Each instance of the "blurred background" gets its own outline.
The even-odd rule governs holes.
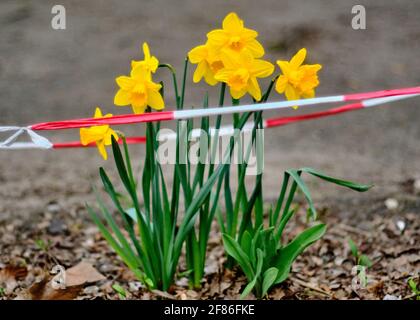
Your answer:
[[[178,1],[116,0],[60,0],[66,11],[66,30],[54,30],[51,26],[51,9],[58,1],[1,0],[0,5],[0,125],[24,125],[39,122],[91,116],[98,105],[105,111],[116,114],[129,113],[131,109],[112,105],[116,90],[115,77],[129,72],[130,60],[142,58],[141,45],[146,40],[160,61],[174,65],[180,74],[186,53],[193,47],[204,42],[208,31],[219,27],[226,13],[236,11],[248,27],[258,31],[260,41],[266,49],[266,58],[273,62],[278,59],[287,60],[301,47],[308,48],[308,62],[323,64],[317,96],[420,85],[420,66],[418,59],[420,48],[420,1],[404,0],[360,1],[331,1],[323,0],[303,1],[261,0],[257,1],[197,0]],[[386,106],[268,130],[265,136],[265,193],[268,201],[274,199],[279,190],[283,170],[290,167],[308,166],[342,177],[375,184],[375,189],[363,195],[322,185],[312,191],[315,199],[343,201],[356,197],[361,201],[369,201],[374,197],[383,197],[396,191],[399,183],[420,177],[420,99],[412,99]],[[29,216],[40,212],[51,201],[83,207],[85,201],[91,201],[90,183],[98,183],[97,167],[101,165],[112,168],[112,160],[105,163],[93,148],[52,151],[0,151],[0,220],[12,216]],[[192,84],[192,65],[187,83],[186,106],[198,106],[205,92],[209,90],[211,106],[217,103],[218,89]],[[367,30],[352,30],[352,7],[357,4],[365,5],[367,15]],[[168,82],[166,93],[168,110],[174,107],[167,70],[160,70],[154,79]],[[53,141],[79,140],[78,130],[46,135]],[[131,126],[123,131],[143,135],[142,126]],[[274,112],[266,115],[282,115],[308,112],[302,108],[298,111]],[[131,147],[137,158],[143,155],[142,145]],[[284,98],[274,94],[270,100],[279,100]]]

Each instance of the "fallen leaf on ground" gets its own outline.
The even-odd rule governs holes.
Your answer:
[[[66,286],[69,287],[86,284],[87,283],[91,283],[107,279],[101,274],[88,262],[83,261],[78,264],[66,270]]]
[[[64,289],[54,289],[51,284],[50,277],[46,277],[40,282],[34,283],[29,289],[29,297],[23,297],[24,299],[27,298],[34,300],[72,300],[76,298],[79,294],[83,287],[83,285],[79,285],[75,286],[67,287]]]
[[[27,276],[28,272],[26,267],[9,265],[2,269],[0,271],[0,286],[4,286],[7,292],[13,292],[17,285],[17,281],[19,280],[23,280]]]

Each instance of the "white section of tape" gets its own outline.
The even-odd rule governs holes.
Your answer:
[[[3,141],[0,141],[0,149],[49,149],[53,147],[53,144],[46,138],[41,136],[33,131],[27,127],[6,126],[0,127],[0,132],[13,132],[10,136]],[[27,142],[21,142],[17,141],[18,138],[26,134],[31,140]]]
[[[178,110],[174,111],[174,118],[178,120],[181,119],[188,119],[198,117],[212,116],[219,115],[237,113],[243,112],[260,111],[264,111],[276,109],[289,108],[295,106],[304,106],[316,104],[327,103],[340,102],[344,101],[344,95],[334,96],[305,99],[289,101],[273,102],[257,104],[253,104],[237,106],[231,106],[225,107],[215,108],[184,110]]]
[[[371,107],[390,102],[401,100],[414,97],[419,96],[420,94],[409,94],[405,95],[402,95],[394,96],[379,98],[365,100],[361,101],[362,105],[367,108]]]

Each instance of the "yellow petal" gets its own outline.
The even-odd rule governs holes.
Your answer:
[[[99,153],[100,153],[104,160],[107,160],[107,152],[103,141],[99,141],[98,143],[97,141],[97,145]]]
[[[150,79],[150,73],[147,69],[143,64],[144,63],[139,63],[136,67],[131,70],[131,77],[134,78],[139,81]]]
[[[252,68],[251,72],[255,77],[262,78],[270,76],[273,73],[274,69],[274,65],[268,61],[255,59],[252,64]]]
[[[118,106],[125,106],[130,104],[132,99],[131,100],[132,96],[130,92],[122,89],[120,89],[116,94],[114,98],[114,104]]]
[[[143,114],[145,112],[146,106],[147,105],[140,105],[132,104],[132,109],[134,114]]]
[[[285,95],[288,101],[289,100],[298,100],[300,98],[299,94],[295,88],[289,84],[286,87],[285,91]],[[297,106],[292,106],[293,109],[297,109],[299,107]]]
[[[258,32],[257,32],[254,30],[246,28],[243,28],[242,32],[241,33],[241,38],[246,41],[249,41],[256,38],[258,36]]]
[[[315,90],[313,89],[311,89],[302,93],[303,98],[314,98],[315,96]]]
[[[287,77],[286,77],[283,75],[282,75],[277,79],[276,84],[276,88],[275,86],[276,91],[280,94],[283,94],[286,88],[287,83],[288,85]]]
[[[208,50],[206,45],[200,45],[196,47],[190,50],[190,51],[188,54],[189,59],[191,63],[196,64],[201,62],[201,61],[206,59],[208,55]]]
[[[125,76],[120,76],[116,78],[116,82],[121,89],[128,90],[128,91],[133,89],[132,88],[135,86],[135,80],[129,77]],[[138,63],[132,60],[132,65],[133,63]]]
[[[111,137],[113,136],[117,142],[119,138],[115,131],[113,129],[109,128],[103,140],[105,145],[111,145],[112,143]]]
[[[222,82],[226,82],[228,81],[231,74],[231,71],[230,71],[226,69],[222,69],[218,71],[215,76],[215,79]]]
[[[263,47],[257,40],[253,39],[248,42],[247,41],[246,47],[252,54],[254,58],[259,58],[263,56],[265,52]]]
[[[223,23],[223,29],[229,31],[240,31],[243,27],[243,21],[239,18],[237,14],[233,12],[231,12],[224,18]]]
[[[226,33],[226,32],[220,29],[215,30],[211,31],[207,34],[208,39],[208,42],[210,46],[222,46],[229,40],[229,36]]]
[[[221,52],[220,57],[224,67],[227,69],[235,69],[241,66],[247,58],[247,57],[244,56],[251,53],[244,52],[241,54],[235,51],[228,49],[226,49]],[[252,55],[251,58],[252,60]]]
[[[149,90],[148,93],[148,105],[152,108],[156,110],[162,110],[164,107],[164,101],[161,95],[158,91],[153,90]]]
[[[301,48],[296,55],[290,60],[290,64],[292,68],[297,68],[302,65],[303,61],[305,60],[306,56],[307,53],[306,48]]]
[[[322,69],[322,65],[318,64],[313,64],[315,65],[307,65],[301,66],[301,69],[307,74],[315,74],[320,70]]]
[[[251,78],[249,82],[248,83],[248,92],[256,101],[260,101],[261,99],[261,91],[260,87],[256,78]]]
[[[231,96],[235,99],[239,99],[243,97],[246,93],[247,92],[247,88],[246,87],[240,90],[235,90],[231,88],[230,87],[230,92]]]
[[[156,72],[157,69],[159,65],[159,60],[154,56],[152,56],[149,62],[149,65],[150,69],[153,73]]]
[[[215,77],[214,73],[209,69],[208,69],[204,76],[204,78],[207,84],[210,84],[208,85],[213,86],[217,84],[218,82],[218,81]]]
[[[287,85],[285,91],[285,93],[287,100],[291,101],[292,100],[298,100],[300,97],[297,91],[293,86],[289,85]]]
[[[198,83],[202,78],[207,71],[208,67],[206,62],[204,61],[203,61],[198,64],[193,76],[193,81],[194,83]]]
[[[103,116],[101,111],[99,107],[96,107],[95,111],[94,118],[102,118]]]
[[[287,76],[289,73],[290,69],[290,65],[288,61],[278,60],[277,63],[280,68],[282,73]]]
[[[80,131],[80,138],[82,145],[88,145],[88,144],[99,140],[102,139],[103,135],[104,134],[96,132],[90,128],[81,128]]]
[[[138,66],[142,63],[142,61],[132,60],[131,63],[131,67],[132,69]]]
[[[144,56],[144,60],[148,60],[150,57],[150,52],[149,47],[147,43],[148,42],[144,42],[142,47],[143,49]]]

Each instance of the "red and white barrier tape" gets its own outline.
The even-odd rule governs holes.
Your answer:
[[[0,127],[0,132],[5,131],[16,131],[13,135],[0,143],[0,149],[11,149],[38,148],[42,149],[80,147],[82,145],[78,142],[59,143],[53,144],[43,137],[35,133],[36,130],[56,130],[87,127],[106,124],[111,125],[132,124],[137,123],[176,120],[182,120],[210,116],[257,111],[263,111],[287,108],[298,105],[303,106],[348,101],[358,101],[358,102],[327,110],[298,116],[267,119],[264,123],[265,128],[279,126],[301,121],[339,114],[346,112],[375,106],[420,95],[420,87],[413,87],[400,89],[387,90],[336,96],[331,96],[297,100],[235,106],[200,109],[180,110],[148,113],[137,115],[132,114],[124,115],[119,115],[106,118],[88,118],[71,120],[57,121],[36,124],[26,127]],[[16,142],[17,137],[25,132],[28,134],[32,141],[26,143]],[[143,143],[146,139],[143,137],[126,138],[128,143]],[[223,127],[219,133],[221,135],[229,134],[234,129],[231,127]],[[250,122],[244,130],[248,130],[254,126]]]

